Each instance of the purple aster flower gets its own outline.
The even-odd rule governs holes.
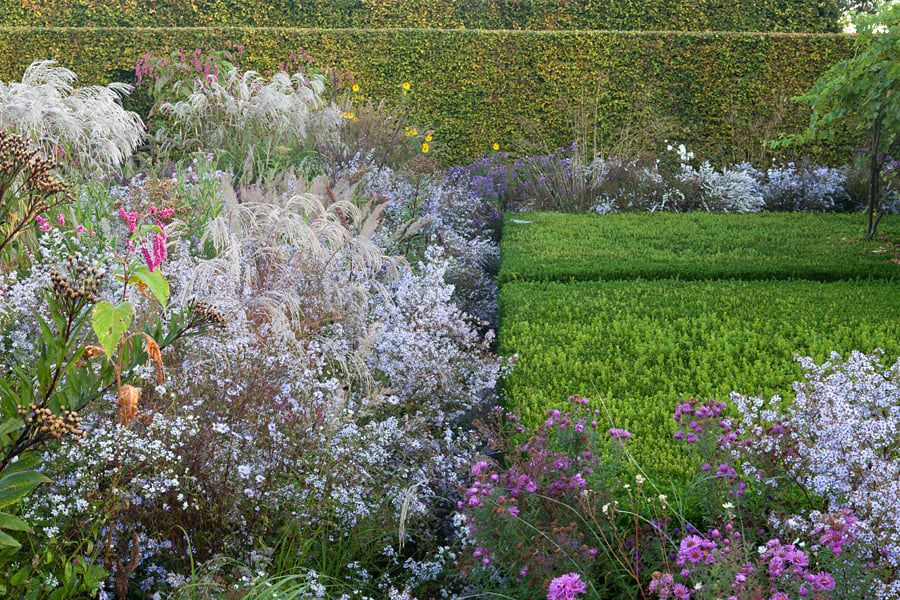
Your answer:
[[[574,572],[559,576],[551,581],[548,587],[547,600],[574,600],[578,594],[582,594],[586,592],[586,585],[581,579],[579,574]]]
[[[620,440],[631,439],[632,435],[628,430],[621,428],[612,428],[609,430],[609,434],[613,439]]]
[[[818,591],[829,591],[835,588],[835,581],[829,573],[825,572],[821,572],[812,576],[811,582],[814,588]]]

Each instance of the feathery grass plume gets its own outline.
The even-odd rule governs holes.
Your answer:
[[[130,157],[143,138],[145,126],[138,115],[123,108],[121,98],[130,94],[131,87],[122,83],[76,87],[77,75],[72,71],[57,65],[55,60],[34,61],[26,70],[21,82],[0,83],[0,127],[31,137],[51,156],[66,159],[77,168],[102,173],[114,170]]]
[[[314,142],[331,135],[341,120],[337,107],[327,101],[325,79],[320,75],[289,74],[280,70],[268,78],[256,72],[233,69],[219,78],[196,79],[191,82],[192,90],[186,99],[162,104],[159,111],[167,119],[159,133],[164,147],[199,148],[215,151],[242,183],[259,180],[283,166],[309,156]],[[177,82],[175,86],[185,86],[186,82]]]
[[[352,191],[341,183],[326,182],[322,177],[307,183],[304,179],[282,178],[266,186],[240,189],[241,202],[232,186],[225,185],[223,214],[209,223],[204,241],[209,240],[216,250],[216,258],[198,263],[185,293],[199,297],[215,297],[217,304],[229,310],[242,310],[252,319],[263,319],[272,325],[279,340],[307,339],[326,325],[338,323],[345,327],[362,328],[363,322],[357,323],[378,284],[376,280],[397,271],[402,258],[386,256],[373,239],[381,211],[379,207],[360,208],[351,201]]]

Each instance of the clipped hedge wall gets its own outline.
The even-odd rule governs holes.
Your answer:
[[[0,23],[10,26],[143,27],[198,26],[277,26],[345,28],[366,27],[376,28],[413,27],[487,29],[601,29],[646,30],[832,32],[837,30],[838,11],[834,0],[240,0],[168,0],[161,2],[130,0],[1,0],[0,5]]]
[[[133,62],[144,52],[196,47],[202,43],[215,47],[231,42],[245,44],[245,65],[263,70],[273,66],[297,49],[306,49],[321,64],[350,70],[363,89],[362,95],[400,99],[399,83],[410,80],[413,92],[403,98],[421,125],[437,128],[435,148],[446,161],[463,160],[488,149],[494,141],[505,147],[524,129],[531,139],[562,145],[574,140],[573,117],[589,115],[600,141],[619,139],[623,132],[653,126],[653,138],[685,141],[697,155],[730,162],[758,156],[765,140],[799,128],[808,121],[805,111],[789,99],[807,88],[829,66],[850,52],[850,38],[836,34],[763,34],[640,32],[525,32],[403,29],[183,28],[142,29],[34,28],[0,28],[0,81],[18,80],[32,59],[55,58],[78,73],[83,83],[133,79]],[[812,157],[828,162],[845,162],[847,148],[809,147]]]

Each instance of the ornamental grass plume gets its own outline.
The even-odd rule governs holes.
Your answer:
[[[371,300],[375,273],[389,278],[403,261],[397,257],[387,256],[373,240],[383,210],[376,206],[358,206],[352,202],[353,185],[343,180],[334,181],[317,178],[310,182],[300,178],[286,177],[269,185],[251,189],[241,189],[241,202],[231,185],[225,185],[221,215],[209,223],[203,242],[209,241],[216,250],[216,258],[197,262],[184,291],[185,297],[212,298],[227,311],[239,310],[253,318],[261,318],[273,327],[273,338],[285,341],[311,337],[324,326],[338,323],[355,330],[365,326],[357,319]]]
[[[79,169],[99,173],[107,173],[115,169],[131,156],[144,137],[144,124],[138,115],[123,108],[121,99],[131,93],[131,87],[126,84],[115,82],[105,86],[96,85],[76,88],[77,76],[73,71],[59,66],[52,60],[34,61],[26,70],[21,82],[0,83],[0,127],[30,137],[49,155],[67,160]]]
[[[315,142],[332,137],[342,120],[339,109],[325,97],[326,83],[324,76],[278,71],[268,78],[254,71],[241,71],[235,68],[217,78],[199,78],[191,82],[192,88],[186,99],[161,104],[160,113],[168,118],[160,132],[169,144],[186,149],[198,147],[216,152],[235,173],[238,180],[245,183],[262,179],[277,167],[282,158],[294,154],[301,154],[312,148]]]

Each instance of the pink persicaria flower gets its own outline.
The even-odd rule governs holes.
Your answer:
[[[137,220],[139,216],[137,212],[128,212],[123,209],[125,208],[120,208],[119,212],[119,216],[125,221],[128,227],[130,233],[134,233],[136,226]]]
[[[585,593],[587,588],[585,582],[581,578],[579,574],[574,572],[565,574],[551,580],[548,589],[547,600],[574,600],[577,595]]]
[[[162,264],[166,257],[167,252],[165,242],[165,235],[155,234],[151,240],[150,249],[145,246],[140,249],[145,262],[150,272],[152,272]]]
[[[85,232],[86,230],[86,228],[82,225],[80,224],[76,226],[75,230],[77,234],[80,234]]]
[[[39,230],[43,232],[50,231],[51,227],[48,219],[43,217],[39,215],[35,215],[35,220],[39,225]]]
[[[621,428],[611,428],[609,431],[609,435],[614,439],[619,440],[624,440],[629,439],[633,436],[628,430]]]
[[[65,224],[65,218],[63,214],[58,214],[57,217],[57,221],[60,226],[66,225]]]

